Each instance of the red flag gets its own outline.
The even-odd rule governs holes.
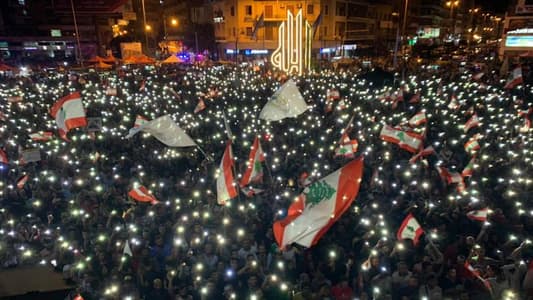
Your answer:
[[[29,175],[25,175],[21,177],[17,180],[17,188],[19,189],[23,189],[24,186],[29,178]]]
[[[129,196],[137,201],[142,202],[148,202],[146,203],[154,204],[158,203],[158,200],[148,191],[146,187],[142,186],[140,186],[136,188],[135,187],[130,190],[128,194],[128,196]]]

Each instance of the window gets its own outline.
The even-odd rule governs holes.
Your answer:
[[[252,36],[253,32],[253,31],[252,27],[246,27],[246,35],[248,36]]]
[[[326,5],[324,7],[324,15],[327,16],[329,15],[329,7],[330,6]]]
[[[346,3],[337,2],[336,5],[336,16],[346,16]]]
[[[264,9],[264,14],[265,12],[264,17],[267,18],[273,18],[273,6],[271,5],[266,5]]]
[[[246,5],[245,8],[245,15],[247,16],[251,16],[252,14],[252,6],[250,5]]]
[[[268,40],[274,40],[274,31],[272,26],[266,26],[265,29],[265,39]]]
[[[328,32],[328,30],[327,26],[323,26],[323,36],[327,36]]]
[[[310,4],[307,6],[307,14],[311,14],[310,15],[314,14],[314,5]]]
[[[235,10],[234,6],[231,6],[230,10],[230,14],[231,16],[235,16]]]

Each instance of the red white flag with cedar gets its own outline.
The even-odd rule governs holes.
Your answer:
[[[310,247],[316,244],[319,240],[338,219],[348,210],[358,193],[363,172],[363,158],[361,157],[350,162],[340,169],[315,182],[304,189],[303,193],[292,203],[288,210],[287,215],[283,220],[277,221],[273,224],[273,229],[274,235],[279,247],[283,249],[287,245],[296,243],[305,247]]]
[[[340,98],[340,94],[338,90],[336,89],[328,89],[327,92],[327,100],[338,100]]]
[[[403,131],[392,127],[388,125],[384,125],[380,133],[380,138],[385,141],[396,144],[401,148],[412,153],[417,153],[422,146],[423,142],[423,138],[419,135],[415,133]]]
[[[259,138],[255,137],[249,156],[246,167],[246,171],[243,177],[240,182],[240,186],[243,187],[253,182],[257,182],[262,180],[263,175],[263,171],[261,163],[265,161],[265,157],[260,144]]]
[[[342,134],[342,136],[338,146],[335,151],[335,157],[342,156],[343,156],[347,158],[353,158],[358,148],[358,141],[355,139],[350,139],[350,138],[346,132]]]
[[[449,104],[448,103],[448,108],[454,110],[458,109],[460,106],[460,105],[457,100],[457,98],[454,93],[451,97],[451,100]]]
[[[471,159],[467,165],[463,170],[461,174],[463,178],[466,177],[471,177],[473,173],[476,157],[475,156],[471,158]]]
[[[487,221],[488,217],[489,210],[488,208],[484,208],[479,210],[474,210],[470,211],[466,214],[469,219],[477,221],[483,222]]]
[[[517,66],[511,73],[505,86],[504,85],[504,89],[512,89],[519,85],[523,83],[522,70],[521,66]]]
[[[463,129],[465,133],[469,131],[472,128],[479,126],[480,123],[477,114],[474,113],[474,114],[465,124]]]
[[[431,146],[429,146],[422,150],[418,153],[413,156],[409,161],[409,163],[413,164],[414,163],[418,160],[428,156],[435,153],[434,148]]]
[[[30,134],[29,133],[29,137],[34,141],[48,141],[52,139],[53,133],[51,132],[39,132]]]
[[[150,193],[146,187],[142,186],[132,188],[127,195],[139,202],[145,202],[147,203],[154,204],[158,203],[158,200]]]
[[[135,120],[133,128],[137,128],[141,127],[141,126],[149,121],[148,119],[140,115],[137,115]]]
[[[398,231],[396,236],[398,240],[411,239],[414,245],[417,245],[421,236],[424,232],[422,228],[418,222],[411,213],[404,220],[401,225]]]
[[[217,179],[217,201],[219,205],[224,205],[231,199],[237,196],[237,191],[235,186],[233,172],[232,173],[233,160],[233,156],[231,148],[231,141],[228,141],[221,162]]]
[[[421,96],[420,97],[420,92],[418,92],[414,94],[409,101],[409,103],[413,104],[416,103],[420,102]]]
[[[28,180],[29,179],[29,175],[25,175],[21,177],[17,180],[17,188],[19,189],[23,189],[23,188]]]
[[[85,114],[85,110],[82,103],[81,96],[79,92],[75,92],[58,100],[52,107],[50,111],[51,116],[55,119],[58,127],[59,133],[61,138],[67,140],[66,135],[70,129],[87,126],[87,120]]]
[[[468,261],[465,261],[464,266],[465,269],[469,272],[471,277],[474,277],[481,281],[487,290],[492,294],[492,287],[490,283],[487,279],[482,278],[478,270],[473,267]]]
[[[427,118],[425,112],[422,111],[414,115],[408,122],[408,123],[411,127],[415,127],[425,123],[427,122]]]
[[[206,108],[205,102],[200,98],[198,101],[198,102],[194,110],[195,115],[196,114],[200,112]]]
[[[480,146],[478,142],[479,135],[476,135],[472,137],[465,143],[464,148],[466,152],[472,155],[475,154],[476,151],[480,149]]]

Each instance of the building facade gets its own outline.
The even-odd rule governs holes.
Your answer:
[[[97,54],[105,55],[109,44],[113,38],[113,25],[123,18],[122,12],[128,8],[129,0],[103,0],[99,1],[85,0],[73,0],[81,50],[78,46],[72,6],[70,0],[5,0],[0,2],[0,52],[4,60],[21,61],[25,59],[40,60],[44,62],[54,60],[73,60],[81,53],[81,57],[89,57]]]
[[[271,1],[255,0],[221,0],[213,2],[212,7],[215,36],[220,56],[228,58],[236,54],[234,53],[268,55],[278,46],[278,28],[281,22],[286,20],[288,10],[295,14],[301,9],[305,19],[311,24],[315,24],[320,17],[320,21],[313,38],[313,53],[329,55],[348,55],[356,50],[374,48],[376,41],[383,39],[386,45],[395,35],[393,20],[393,5],[388,1],[344,0],[275,0]],[[264,26],[256,26],[261,18]]]

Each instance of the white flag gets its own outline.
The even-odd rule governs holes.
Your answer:
[[[307,105],[293,80],[289,80],[282,86],[276,92],[263,108],[259,117],[262,119],[270,121],[276,121],[291,117],[292,118],[296,117],[304,112],[308,109]]]
[[[196,146],[196,144],[172,119],[169,115],[166,115],[145,123],[138,128],[138,130],[131,131],[125,138],[130,138],[134,135],[140,131],[143,131],[151,134],[160,141],[168,146],[173,147],[183,147]]]

